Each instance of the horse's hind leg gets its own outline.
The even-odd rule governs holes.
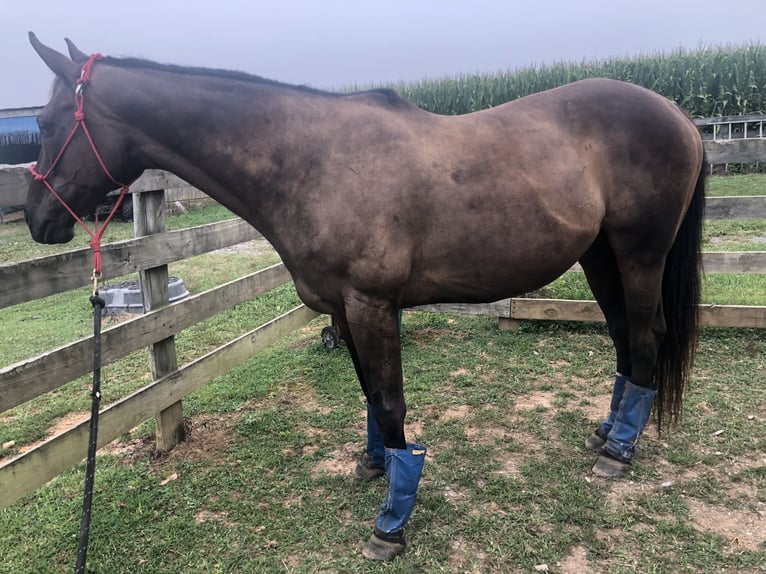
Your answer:
[[[403,383],[398,318],[398,308],[383,301],[369,298],[359,293],[354,293],[345,299],[346,320],[352,340],[359,371],[384,445],[385,469],[389,484],[388,493],[379,511],[373,534],[362,551],[366,557],[377,560],[391,560],[405,549],[404,530],[414,506],[426,452],[423,446],[406,443],[404,433],[404,420],[406,412],[403,393]]]
[[[638,441],[647,423],[656,391],[653,378],[659,346],[666,329],[661,299],[664,256],[646,253],[643,257],[622,258],[619,262],[625,299],[625,308],[628,324],[628,337],[630,360],[630,377],[624,384],[619,405],[599,458],[592,471],[599,476],[614,478],[626,476]]]
[[[591,289],[605,316],[608,330],[616,351],[616,373],[614,381],[609,413],[585,442],[586,448],[598,451],[604,446],[617,414],[625,385],[631,374],[630,347],[628,336],[629,328],[623,288],[618,266],[612,249],[602,231],[591,247],[580,260],[580,262]]]

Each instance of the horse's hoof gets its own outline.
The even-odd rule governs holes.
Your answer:
[[[586,440],[585,443],[585,447],[590,450],[595,451],[600,451],[606,442],[606,437],[603,436],[600,429],[596,429]]]
[[[624,478],[630,472],[630,463],[620,461],[602,454],[599,457],[592,469],[593,474],[602,478]]]
[[[368,452],[364,451],[359,458],[354,473],[355,478],[360,481],[367,482],[377,479],[385,474],[385,469],[384,465],[376,465],[372,464],[372,459]]]
[[[403,553],[406,547],[403,537],[401,538],[401,542],[384,540],[373,533],[370,538],[365,544],[362,551],[364,557],[372,560],[381,561],[390,561],[400,554]]]

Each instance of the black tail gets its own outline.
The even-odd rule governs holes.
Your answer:
[[[679,229],[675,242],[667,258],[663,277],[662,298],[667,331],[658,351],[655,379],[658,389],[655,412],[660,430],[664,419],[668,419],[672,423],[676,422],[681,414],[683,394],[687,384],[696,353],[699,318],[698,305],[701,297],[702,271],[701,245],[705,203],[705,183],[708,165],[703,152],[703,161],[691,203]]]

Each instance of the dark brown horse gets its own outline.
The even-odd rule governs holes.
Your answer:
[[[150,168],[167,170],[198,187],[256,227],[273,244],[293,276],[300,298],[311,308],[333,316],[348,345],[363,391],[369,400],[368,446],[356,472],[362,479],[388,474],[389,491],[364,554],[375,559],[390,559],[404,549],[403,531],[415,500],[425,449],[404,441],[405,407],[397,316],[399,308],[438,302],[487,302],[531,291],[549,283],[579,261],[604,314],[616,349],[616,376],[611,413],[586,443],[601,452],[593,471],[605,477],[625,474],[657,391],[656,413],[667,420],[677,415],[695,351],[700,283],[699,253],[704,202],[704,154],[700,135],[685,114],[665,98],[637,86],[601,78],[582,81],[480,112],[450,118],[425,112],[386,89],[337,95],[234,72],[162,65],[147,61],[106,57],[93,61],[89,82],[80,86],[88,128],[105,167],[100,166],[84,134],[76,132],[46,181],[77,214],[90,213],[118,181],[128,183]],[[52,98],[38,118],[43,142],[37,173],[48,171],[75,123],[75,90],[88,57],[68,41],[70,58],[46,47],[30,34],[33,47],[56,75]],[[74,219],[50,193],[41,175],[30,187],[25,216],[35,241],[61,243],[72,239]]]

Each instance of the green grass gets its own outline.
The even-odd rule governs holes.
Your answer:
[[[766,195],[766,178],[759,174],[751,174],[747,175],[737,175],[714,177],[708,178],[706,191],[707,195],[712,197]]]
[[[499,332],[494,319],[405,312],[403,345],[408,437],[428,445],[429,456],[408,538],[409,550],[392,564],[371,564],[360,556],[361,543],[369,536],[386,484],[358,484],[349,475],[364,439],[363,399],[346,350],[327,351],[320,343],[321,321],[310,325],[184,399],[190,439],[165,456],[154,453],[151,420],[139,426],[99,458],[89,559],[91,571],[115,573],[216,572],[529,572],[544,563],[554,572],[765,572],[766,442],[765,330],[704,329],[683,422],[659,437],[653,428],[643,437],[630,480],[611,483],[590,477],[594,457],[581,444],[607,408],[614,358],[603,325],[541,322],[525,322],[518,333]],[[72,569],[78,528],[83,468],[77,466],[0,513],[0,574],[61,572]],[[0,311],[3,327],[14,334],[0,346],[0,364],[5,365],[90,333],[90,307],[85,289]],[[289,285],[185,331],[176,340],[182,364],[298,303]],[[89,407],[87,376],[0,416],[0,443],[17,441],[0,455],[16,454],[21,445],[43,438],[51,422]],[[275,262],[273,252],[213,252],[170,267],[195,293]],[[105,368],[103,388],[106,405],[148,382],[146,352],[139,352]],[[705,298],[725,303],[763,301],[765,289],[749,277],[711,276],[705,283]],[[710,248],[743,244],[762,231],[758,223],[732,222],[729,228],[705,228]],[[590,294],[580,274],[567,274],[548,289],[551,296],[581,298]],[[23,259],[38,249],[21,231],[7,225],[0,237],[16,236],[9,260]],[[229,215],[215,208],[168,220],[170,226],[195,225]],[[739,176],[710,180],[715,187],[725,178],[757,187],[758,181]],[[130,224],[114,226],[115,237],[130,237]]]

